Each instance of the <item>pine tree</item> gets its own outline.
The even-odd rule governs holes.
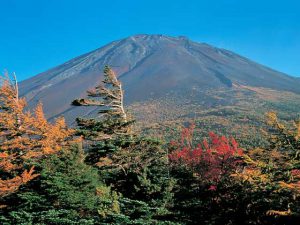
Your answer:
[[[76,119],[79,127],[78,134],[84,137],[86,150],[88,154],[86,161],[98,168],[101,177],[105,179],[107,185],[112,187],[115,191],[120,192],[123,197],[120,199],[122,216],[117,218],[111,218],[111,224],[117,221],[121,224],[128,224],[124,221],[131,221],[132,223],[143,224],[160,223],[152,218],[155,217],[159,218],[169,213],[167,209],[172,199],[171,191],[173,184],[173,180],[169,179],[166,168],[167,164],[167,154],[161,149],[162,144],[154,140],[146,139],[133,134],[131,126],[134,121],[129,118],[124,109],[124,97],[121,83],[117,80],[116,75],[109,67],[105,67],[104,72],[104,81],[92,90],[88,91],[88,98],[74,100],[72,105],[81,106],[98,106],[100,116],[90,119]]]
[[[132,135],[131,126],[134,121],[129,119],[124,107],[124,94],[121,82],[117,79],[116,75],[112,69],[106,66],[104,70],[104,80],[93,89],[88,91],[87,92],[88,97],[84,99],[77,99],[72,102],[73,105],[78,106],[97,106],[99,116],[92,118],[77,118],[78,130],[77,134],[82,136],[84,138],[84,142],[88,149],[86,149],[88,153],[87,161],[92,164],[95,164],[99,162],[100,158],[105,158],[111,153],[116,151],[130,142]]]
[[[98,85],[94,89],[87,91],[88,98],[84,99],[76,99],[71,103],[75,106],[96,106],[100,108],[98,112],[101,115],[93,119],[77,119],[77,121],[82,133],[86,137],[91,137],[95,140],[99,140],[108,139],[112,138],[114,134],[119,135],[128,135],[130,132],[129,125],[133,122],[129,120],[124,108],[124,94],[121,82],[117,79],[116,75],[112,69],[105,65],[104,72],[104,80]]]

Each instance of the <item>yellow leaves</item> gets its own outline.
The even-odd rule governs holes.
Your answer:
[[[271,216],[288,216],[292,215],[292,213],[290,209],[286,210],[288,211],[282,211],[272,210],[268,210],[266,213],[266,215]]]
[[[262,171],[256,168],[247,168],[242,171],[242,172],[230,175],[233,177],[235,177],[243,181],[247,181],[253,184],[259,182],[259,183],[263,183],[265,184],[270,182],[270,178],[265,174],[261,172]]]
[[[101,199],[107,199],[104,201],[100,201],[100,206],[98,212],[99,215],[104,218],[110,213],[112,212],[116,213],[120,213],[119,195],[116,192],[112,191],[111,191],[110,187],[107,187],[103,186],[101,187],[97,187],[96,192],[97,196]]]
[[[285,127],[278,119],[277,114],[274,112],[268,112],[266,115],[267,120],[267,124],[279,130],[283,133],[287,135],[291,135],[296,139],[294,140],[298,141],[300,137],[300,121],[296,122],[297,121],[293,121],[293,123],[294,129],[290,129],[290,130]],[[277,137],[275,136],[274,136],[275,138]]]
[[[109,187],[101,186],[102,187],[97,187],[96,190],[96,195],[100,197],[104,198],[108,196],[109,196],[110,189]]]
[[[299,120],[297,124],[296,122],[296,128],[297,128],[295,137],[297,141],[300,139],[300,122]]]
[[[290,210],[290,205],[294,207],[294,203],[299,200],[300,194],[300,178],[299,157],[300,147],[299,143],[300,133],[300,121],[294,123],[294,129],[289,127],[288,122],[286,128],[278,119],[276,113],[272,112],[267,113],[268,122],[272,127],[267,134],[269,138],[270,144],[269,148],[263,149],[258,148],[248,152],[248,155],[243,156],[244,161],[246,164],[243,171],[232,175],[235,178],[243,181],[249,185],[251,189],[260,191],[262,189],[272,191],[272,195],[277,196],[283,195],[288,204],[287,210],[281,208],[281,203],[277,206],[279,210],[268,210],[265,215],[272,216],[290,216],[294,213]]]
[[[276,165],[278,168],[279,163],[282,162],[285,156],[283,153],[276,149],[270,150],[268,150],[260,148],[256,148],[254,149],[249,151],[248,154],[249,155],[244,155],[245,162],[250,165],[255,166],[259,168],[266,168],[273,167],[275,166],[274,162],[276,161],[277,164]]]
[[[279,184],[281,188],[289,189],[293,189],[293,185],[287,183],[282,181],[278,182],[278,184]]]
[[[264,163],[259,161],[260,159],[264,159],[265,158],[266,150],[258,147],[258,148],[253,149],[249,150],[247,155],[244,156],[244,157],[247,161],[247,163],[260,166],[264,167],[265,166]],[[256,160],[253,160],[254,159]]]
[[[284,129],[286,127],[278,121],[278,118],[276,112],[268,112],[266,113],[267,121],[266,120],[267,124],[270,124],[268,125],[274,126],[280,129]]]
[[[247,155],[242,156],[244,157],[244,160],[247,164],[258,167],[259,168],[264,168],[268,166],[265,162],[256,160],[254,160],[250,157]]]
[[[271,111],[272,112],[268,112],[266,113],[267,121],[268,124],[272,125],[277,122],[277,114],[276,113]]]

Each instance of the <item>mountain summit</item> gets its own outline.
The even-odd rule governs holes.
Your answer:
[[[300,80],[266,67],[225,49],[217,48],[207,44],[194,42],[185,37],[173,37],[162,35],[146,35],[142,34],[115,41],[96,50],[80,56],[65,63],[22,82],[21,87],[21,94],[27,98],[30,107],[36,105],[38,101],[42,101],[48,118],[53,118],[60,115],[64,115],[72,119],[79,115],[91,113],[88,111],[83,111],[70,105],[73,99],[84,97],[87,89],[94,87],[101,79],[103,69],[105,65],[111,66],[117,73],[125,88],[125,100],[128,104],[155,99],[165,96],[169,96],[192,91],[208,91],[220,89],[229,90],[243,87],[262,88],[300,93]]]

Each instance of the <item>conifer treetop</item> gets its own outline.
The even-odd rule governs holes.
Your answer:
[[[121,121],[127,123],[127,115],[124,108],[124,95],[122,87],[122,83],[118,80],[115,73],[109,66],[105,66],[104,71],[104,78],[102,82],[92,89],[87,91],[88,98],[82,99],[77,99],[72,102],[72,105],[79,106],[96,106],[103,107],[103,109],[100,109],[99,112],[101,114],[108,117],[117,118],[123,120]]]

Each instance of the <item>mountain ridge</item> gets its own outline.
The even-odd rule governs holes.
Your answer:
[[[220,88],[230,89],[245,85],[300,93],[300,80],[293,77],[264,66],[228,50],[214,47],[205,43],[194,42],[185,37],[174,37],[163,35],[153,35],[139,34],[115,41],[95,50],[79,56],[20,83],[21,95],[26,97],[31,108],[39,101],[45,102],[45,110],[47,118],[54,118],[59,115],[76,117],[87,113],[80,109],[76,109],[69,104],[74,98],[85,97],[85,91],[95,86],[101,80],[103,67],[108,64],[116,71],[125,88],[125,99],[127,104],[153,99],[172,94],[185,94],[197,91],[216,90]]]

